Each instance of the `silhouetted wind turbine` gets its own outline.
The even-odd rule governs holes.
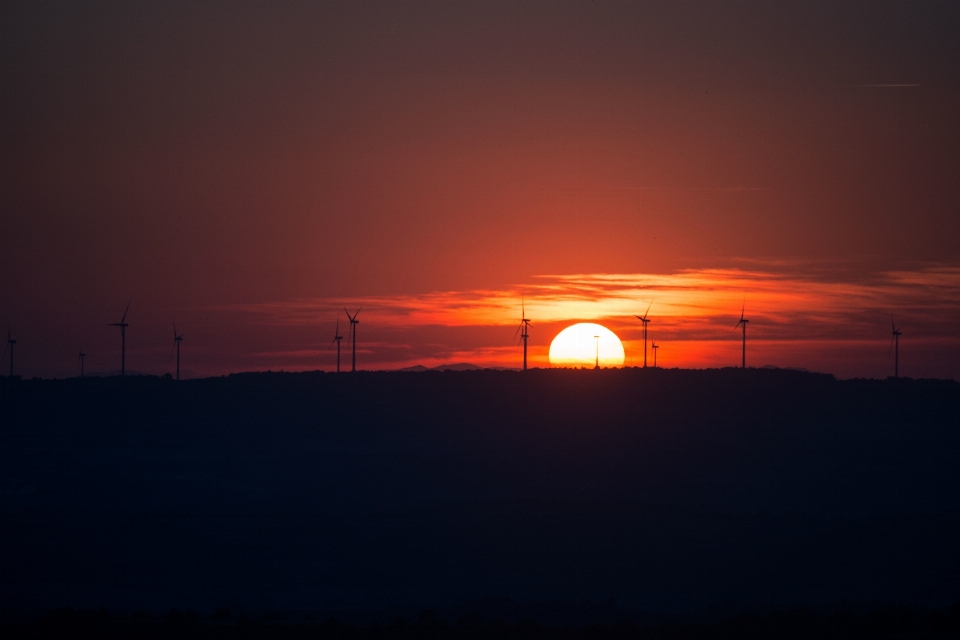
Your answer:
[[[647,316],[652,305],[652,300],[649,306],[648,304],[648,308],[643,316],[634,316],[638,319],[643,323],[644,354],[644,362],[643,367],[646,368],[647,366],[647,325],[650,321]]]
[[[176,351],[176,380],[179,381],[180,371],[180,344],[184,336],[182,334],[178,335],[176,329],[175,322],[173,326],[174,338],[174,347]],[[173,355],[171,352],[171,356]]]
[[[80,376],[84,378],[84,361],[86,354],[81,350],[79,353],[79,357],[78,357],[80,368]]]
[[[521,322],[515,334],[514,339],[519,332],[523,345],[523,370],[527,371],[527,345],[529,333],[530,320],[525,318],[525,303],[522,296],[522,305]]]
[[[119,323],[110,323],[106,326],[116,326],[120,328],[122,345],[121,354],[121,375],[125,377],[125,329],[130,325],[124,321],[131,303],[129,301],[121,320]]]
[[[8,333],[7,346],[4,353],[6,354],[7,349],[9,349],[10,356],[9,361],[9,375],[12,379],[13,375],[13,356],[14,346],[17,341],[11,337],[11,332],[8,324]]]
[[[652,347],[654,354],[654,362],[653,367],[657,369],[657,351],[659,347],[655,342],[653,340]]]
[[[742,368],[745,368],[745,354],[746,332],[746,327],[749,320],[744,318],[745,302],[742,308],[741,316],[735,328],[742,326],[743,335],[742,342]]]
[[[894,377],[898,379],[898,361],[899,341],[899,337],[901,334],[901,328],[897,328],[894,323],[893,319],[891,317],[891,323],[892,333],[891,342],[894,343],[895,355],[895,373]]]
[[[331,347],[335,341],[337,348],[337,374],[340,370],[341,341],[343,338],[339,333],[339,313],[338,315],[335,336],[330,345]]]
[[[351,325],[352,361],[352,366],[351,371],[356,372],[356,325],[360,323],[356,318],[359,313],[362,309],[362,306],[352,317],[346,309],[344,310],[348,317]]]
[[[595,338],[596,346],[596,352],[595,369],[599,369],[599,337],[601,336],[595,335],[594,338]]]

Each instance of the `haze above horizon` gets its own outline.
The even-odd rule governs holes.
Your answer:
[[[119,369],[120,343],[109,328],[132,298],[127,337],[127,367],[150,373],[171,373],[169,334],[174,321],[182,332],[184,377],[257,369],[333,369],[334,309],[365,307],[359,327],[358,368],[387,368],[457,362],[518,367],[519,353],[510,341],[523,293],[529,306],[531,366],[543,366],[550,341],[567,323],[600,322],[622,337],[630,366],[638,363],[640,323],[631,319],[653,300],[651,331],[663,366],[727,366],[739,363],[739,335],[733,328],[744,298],[751,318],[747,365],[801,367],[845,376],[888,376],[890,315],[902,326],[901,374],[960,379],[960,70],[960,5],[953,3],[515,3],[380,4],[0,3],[0,323],[12,326],[21,376],[73,376],[81,348],[89,371]]]

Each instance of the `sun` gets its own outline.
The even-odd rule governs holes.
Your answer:
[[[623,345],[617,335],[602,325],[591,323],[578,323],[565,328],[553,339],[549,351],[549,360],[551,365],[557,367],[594,367],[599,356],[599,367],[618,367],[623,365],[625,358]]]

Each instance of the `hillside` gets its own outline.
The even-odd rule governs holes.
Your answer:
[[[43,381],[3,380],[0,440],[0,598],[12,608],[69,606],[164,610],[172,607],[211,611],[217,607],[324,611],[457,606],[469,600],[503,596],[522,602],[615,598],[621,607],[656,612],[690,611],[733,601],[750,608],[880,601],[941,605],[960,600],[960,471],[960,383],[928,380],[838,381],[829,376],[785,370],[652,370],[626,369],[327,374],[247,374],[185,382],[149,377]]]

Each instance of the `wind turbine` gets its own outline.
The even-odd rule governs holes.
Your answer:
[[[596,354],[595,369],[599,369],[599,335],[595,335],[594,338],[595,338],[596,346]]]
[[[654,362],[653,367],[657,369],[657,351],[659,347],[655,342],[653,340],[652,347],[654,354]]]
[[[79,353],[79,357],[78,357],[80,368],[80,378],[84,377],[84,361],[86,354],[81,350]]]
[[[647,366],[647,326],[650,320],[647,316],[652,305],[652,300],[649,306],[648,304],[648,308],[643,316],[634,316],[638,319],[643,323],[644,354],[644,362],[643,367],[646,368]]]
[[[742,340],[742,368],[746,369],[745,368],[745,354],[746,332],[747,322],[748,324],[749,320],[744,318],[745,301],[741,312],[741,316],[735,328],[742,326],[743,337]]]
[[[174,347],[176,351],[176,380],[179,381],[180,377],[180,344],[184,336],[182,334],[178,335],[176,329],[175,322],[173,326],[174,338]],[[171,357],[173,354],[171,351]]]
[[[521,322],[515,334],[514,339],[519,332],[523,345],[523,370],[527,371],[527,345],[529,334],[529,330],[530,320],[525,318],[525,303],[522,296],[522,305]]]
[[[898,361],[899,341],[899,337],[901,334],[901,328],[897,328],[894,323],[891,317],[891,322],[892,334],[891,341],[894,345],[895,353],[895,373],[894,378],[898,378]]]
[[[345,308],[344,310],[349,319],[350,323],[352,350],[352,366],[351,371],[356,372],[356,325],[360,323],[356,318],[359,313],[362,309],[362,307],[351,316]],[[338,346],[339,348],[339,341]]]
[[[120,327],[122,347],[121,352],[121,375],[125,377],[125,329],[130,325],[124,321],[131,303],[129,301],[121,320],[119,323],[110,323],[106,326],[115,326]]]
[[[14,346],[17,341],[11,337],[11,332],[8,324],[8,335],[7,346],[4,353],[5,355],[8,348],[10,353],[9,366],[9,377],[13,378],[13,356]]]
[[[338,315],[335,336],[330,345],[331,347],[335,341],[337,348],[337,373],[340,373],[340,363],[341,345],[341,341],[343,338],[339,333],[339,313]]]

